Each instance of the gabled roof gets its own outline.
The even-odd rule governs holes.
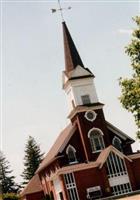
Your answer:
[[[128,140],[127,139],[131,142],[129,143],[133,143],[136,141],[130,137],[119,129],[107,121],[106,122],[107,128],[114,133],[124,140]]]
[[[83,163],[78,164],[70,166],[67,166],[60,169],[58,169],[59,174],[69,173],[71,172],[83,170],[91,168],[93,168],[97,167],[102,168],[102,167],[106,161],[110,153],[112,152],[118,155],[119,157],[127,159],[129,162],[133,162],[132,161],[129,157],[125,155],[121,152],[111,145],[110,146],[102,150],[98,157],[96,161],[93,162]]]
[[[94,168],[99,168],[101,169],[106,161],[110,153],[112,152],[116,154],[121,158],[124,159],[124,158],[128,160],[130,162],[132,162],[132,160],[127,156],[122,153],[114,147],[111,144],[110,146],[102,150],[98,157],[96,161],[93,161],[85,163],[78,163],[73,165],[65,166],[61,168],[56,169],[56,172],[51,174],[49,178],[50,179],[52,179],[59,175],[65,174],[68,173],[80,171],[89,169]]]
[[[63,32],[64,42],[64,46],[65,62],[65,70],[68,72],[74,69],[79,65],[84,68],[84,66],[79,54],[74,43],[69,31],[65,22],[62,22]]]
[[[127,156],[129,157],[129,158],[133,160],[134,159],[140,159],[140,152],[136,153],[133,154]]]
[[[39,166],[39,167],[36,172],[37,173],[44,169],[46,167],[61,156],[62,155],[58,153],[61,153],[69,141],[72,136],[75,132],[77,128],[77,126],[75,125],[69,124],[60,134],[56,140],[56,141],[48,153],[45,157],[44,159]],[[98,163],[102,163],[101,166],[103,163],[103,162],[108,156],[110,151],[114,151],[116,153],[120,156],[125,157],[125,155],[124,155],[112,146],[109,146],[109,147],[103,150],[99,156],[97,161]],[[122,138],[126,140],[127,139],[129,139],[132,143],[133,141],[133,139],[132,139],[128,136],[112,125],[108,122],[106,122],[109,129],[110,127],[114,132],[114,133],[119,135]],[[76,111],[79,112],[83,112],[83,110],[88,110],[91,108],[84,106],[79,106],[80,110]],[[97,106],[102,106],[103,105],[99,103]],[[129,161],[131,159],[127,157],[126,157]],[[96,105],[93,106],[94,107],[96,107]]]
[[[85,170],[93,168],[99,167],[100,163],[99,163],[95,161],[95,162],[82,163],[78,163],[73,165],[66,166],[58,169],[57,170],[56,172],[51,174],[49,178],[50,179],[54,179],[55,176],[56,178],[56,176],[68,173],[75,172],[83,170]]]
[[[73,134],[76,130],[76,126],[71,124],[69,124],[60,134],[58,137],[50,150],[43,160],[39,166],[39,167],[36,172],[38,173],[39,172],[45,168],[47,166],[53,161],[57,158],[58,153],[61,153],[63,149]]]
[[[84,163],[76,164],[71,166],[67,166],[60,169],[58,169],[59,173],[59,174],[63,174],[67,173],[74,172],[87,169],[98,167],[100,163],[99,163],[95,161],[95,162]]]
[[[96,162],[100,163],[100,168],[102,168],[102,167],[106,161],[111,151],[112,152],[113,152],[119,156],[119,157],[124,158],[131,162],[133,161],[129,158],[129,157],[125,155],[121,152],[111,145],[110,146],[101,151],[101,152],[96,161]]]
[[[40,180],[38,174],[36,174],[36,175],[32,177],[32,178],[26,186],[22,191],[20,194],[21,197],[25,196],[25,195],[34,193],[43,191],[41,185]]]

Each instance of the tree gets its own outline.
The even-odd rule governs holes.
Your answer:
[[[27,184],[32,177],[34,176],[35,172],[37,169],[39,165],[42,160],[43,154],[41,152],[39,145],[38,145],[33,137],[29,136],[27,143],[25,147],[25,151],[24,164],[24,170],[22,174],[22,176],[24,179],[24,180],[23,184]]]
[[[131,78],[123,78],[125,79],[120,78],[121,94],[120,101],[125,109],[126,109],[133,114],[138,130],[137,132],[137,136],[140,140],[140,16],[138,16],[132,19],[137,23],[137,27],[134,31],[133,30],[131,43],[127,46],[125,51],[130,58],[131,60],[131,64],[133,72],[133,73]]]
[[[15,184],[14,179],[15,177],[10,175],[12,172],[12,170],[10,170],[10,166],[8,161],[6,159],[3,153],[0,150],[0,192],[1,194],[8,193],[16,193],[18,189],[18,187],[16,183]]]

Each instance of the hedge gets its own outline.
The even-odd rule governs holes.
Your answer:
[[[7,194],[3,194],[2,197],[3,197],[2,200],[19,200],[19,196],[17,194],[11,193],[5,193]]]

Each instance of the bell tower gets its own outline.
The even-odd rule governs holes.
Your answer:
[[[98,99],[95,86],[94,83],[94,77],[95,77],[91,71],[87,68],[85,68],[83,63],[77,50],[69,31],[65,22],[62,22],[63,31],[64,43],[65,66],[65,71],[63,71],[63,88],[65,91],[67,95],[69,109],[70,113],[75,107],[84,105],[88,106],[93,104],[98,103]]]
[[[78,128],[84,151],[86,160],[87,163],[91,160],[95,160],[97,155],[107,144],[106,140],[108,137],[103,110],[102,111],[103,104],[99,102],[97,95],[96,90],[94,83],[94,79],[95,77],[93,73],[89,69],[85,67],[75,45],[69,31],[65,22],[62,22],[63,32],[64,44],[65,66],[65,71],[63,71],[63,88],[66,93],[68,101],[69,113],[68,118],[71,120],[72,124],[76,124]],[[99,143],[99,149],[97,146],[98,151],[96,153],[92,153],[89,140],[90,134],[94,130],[98,132],[101,139]]]

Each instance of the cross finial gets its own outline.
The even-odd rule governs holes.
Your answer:
[[[72,8],[70,7],[62,8],[61,5],[60,0],[58,0],[58,2],[59,8],[57,9],[51,9],[52,11],[52,13],[54,13],[58,11],[60,11],[61,15],[62,21],[64,21],[63,12],[63,10],[68,10]]]

